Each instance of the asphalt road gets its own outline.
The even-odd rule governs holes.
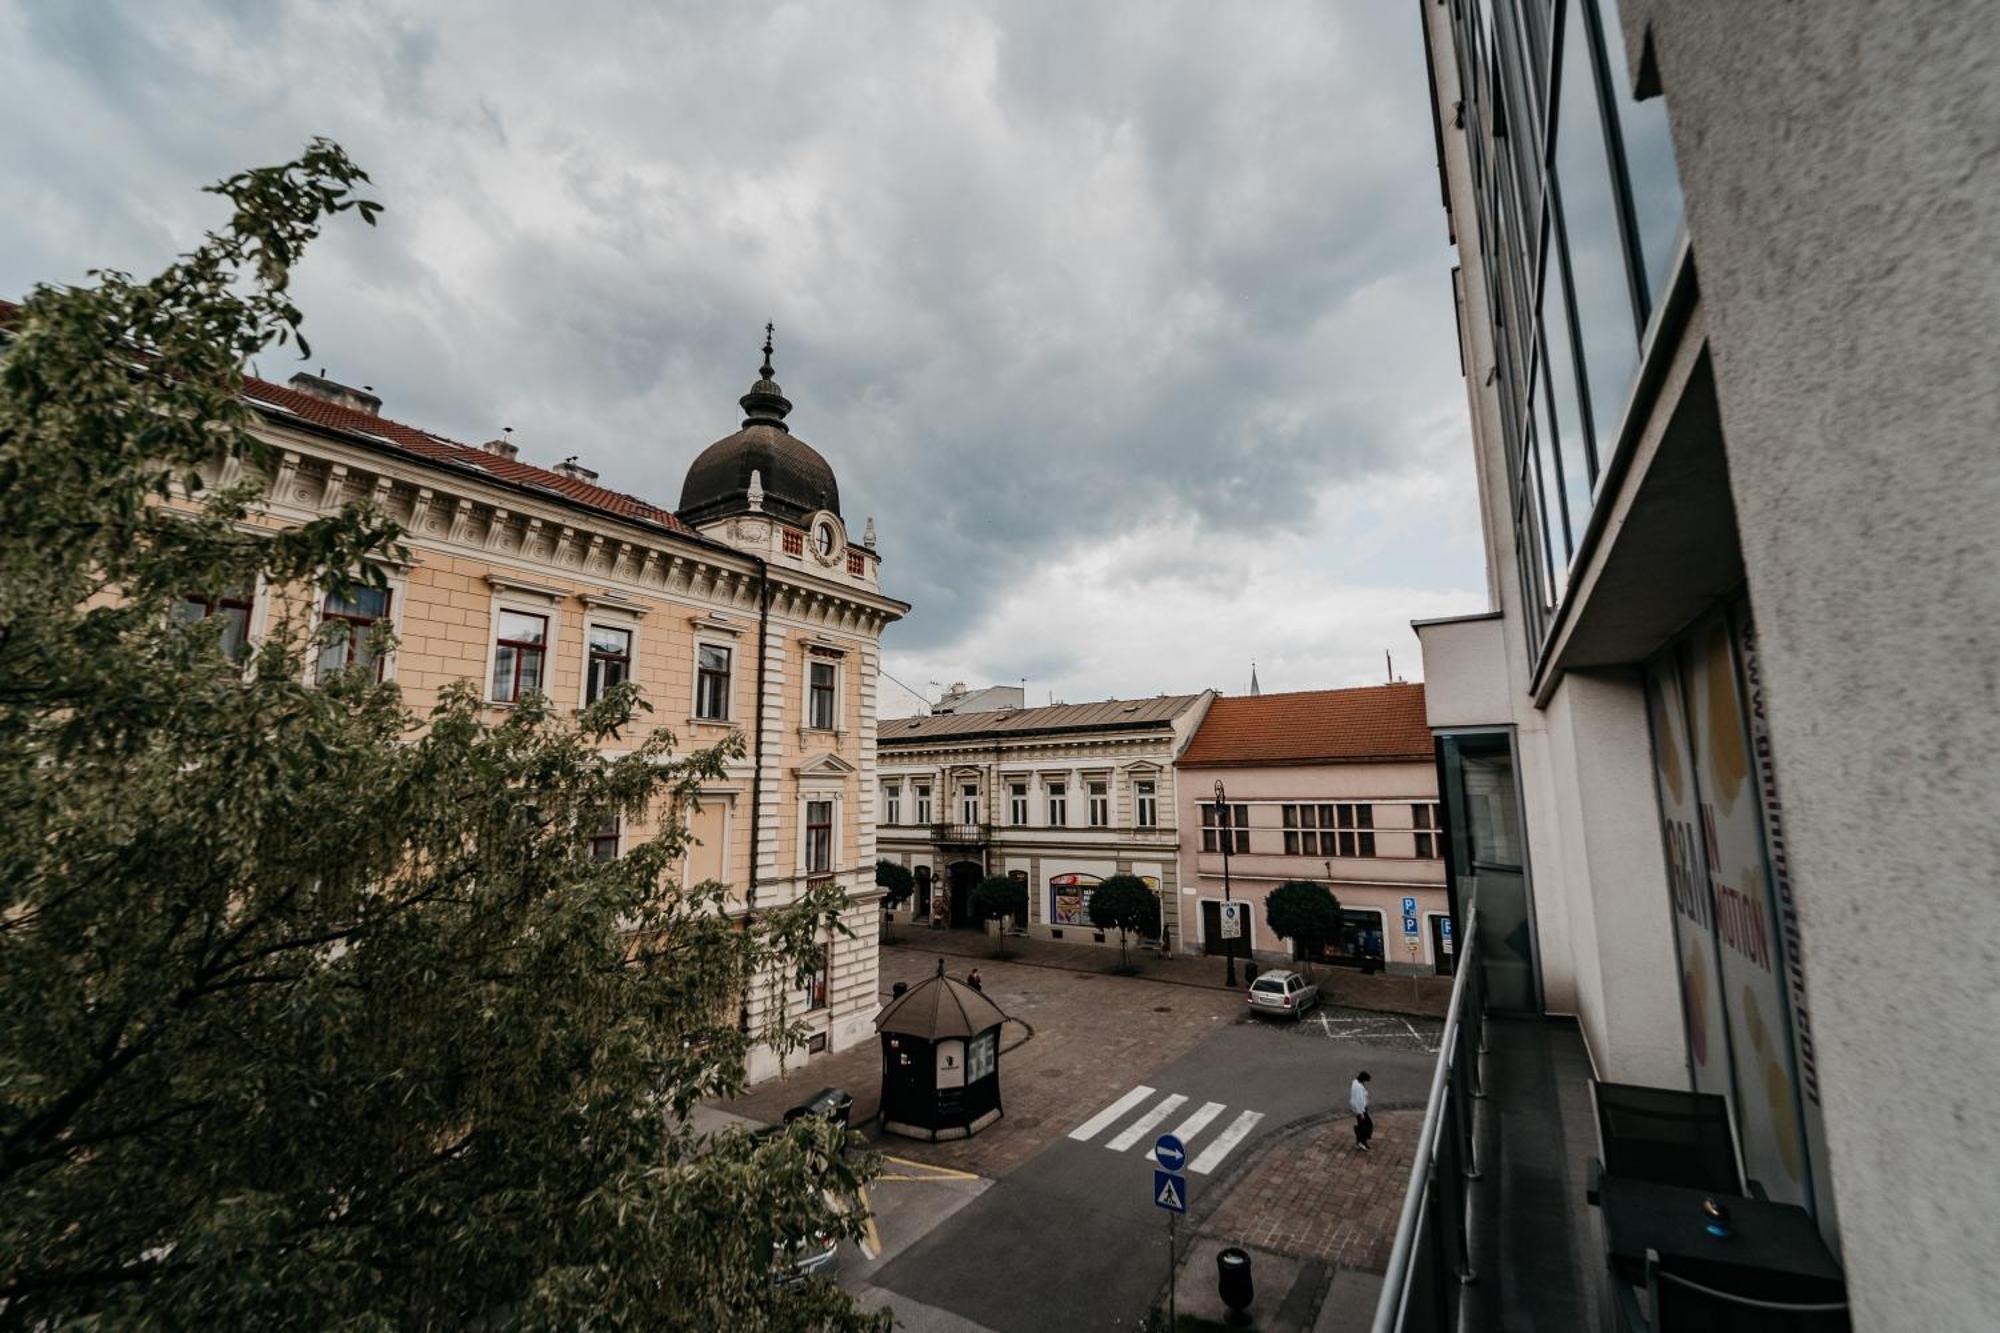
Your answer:
[[[1295,1122],[1345,1106],[1350,1078],[1360,1068],[1370,1069],[1376,1107],[1422,1104],[1435,1058],[1425,1047],[1436,1037],[1421,1027],[1393,1044],[1358,1041],[1308,1020],[1295,1030],[1263,1021],[1215,1030],[1183,1057],[1157,1068],[1131,1070],[1130,1086],[1148,1088],[1118,1114],[1100,1117],[1093,1112],[1057,1132],[1037,1154],[944,1217],[906,1248],[891,1245],[887,1260],[867,1275],[867,1283],[922,1308],[1002,1333],[1133,1328],[1167,1280],[1166,1213],[1152,1203],[1153,1165],[1145,1156],[1157,1134],[1196,1119],[1202,1127],[1188,1136],[1191,1212],[1182,1229],[1183,1244],[1233,1179],[1270,1139]],[[1203,1154],[1240,1125],[1243,1136],[1202,1174]],[[1101,1122],[1085,1140],[1069,1131]]]

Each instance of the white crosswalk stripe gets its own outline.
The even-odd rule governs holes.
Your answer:
[[[1071,1132],[1070,1138],[1081,1141],[1088,1141],[1152,1095],[1155,1089],[1141,1085],[1131,1090]]]
[[[1207,1174],[1213,1171],[1233,1149],[1245,1139],[1263,1118],[1263,1113],[1246,1110],[1238,1115],[1220,1135],[1206,1146],[1203,1150],[1189,1165],[1188,1170],[1193,1173]]]
[[[1160,1092],[1142,1084],[1130,1090],[1071,1131],[1069,1138],[1086,1143],[1122,1124],[1101,1146],[1115,1152],[1126,1152],[1143,1142],[1147,1145],[1144,1157],[1158,1164],[1151,1143],[1162,1126],[1191,1102],[1188,1094]],[[1185,1114],[1171,1131],[1190,1153],[1185,1171],[1209,1175],[1254,1132],[1265,1117],[1263,1112],[1242,1109],[1209,1141],[1197,1144],[1195,1140],[1214,1127],[1229,1108],[1222,1102],[1203,1101]]]
[[[1169,1094],[1149,1111],[1104,1145],[1109,1150],[1120,1152],[1126,1151],[1151,1133],[1188,1099],[1183,1094]]]
[[[1170,1132],[1183,1143],[1183,1147],[1224,1110],[1224,1103],[1206,1102]],[[1155,1152],[1150,1148],[1146,1154],[1148,1160],[1158,1161]]]

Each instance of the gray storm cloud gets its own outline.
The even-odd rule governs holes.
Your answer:
[[[330,134],[369,169],[388,208],[380,228],[337,227],[298,276],[316,364],[379,390],[395,416],[474,441],[508,425],[537,462],[578,454],[614,486],[673,502],[692,455],[733,428],[765,318],[778,324],[778,375],[797,405],[792,424],[836,465],[850,522],[877,517],[888,585],[917,609],[888,639],[890,669],[903,678],[1036,679],[1069,698],[1238,682],[1251,652],[1295,689],[1376,677],[1386,638],[1415,670],[1407,618],[1484,606],[1475,514],[1417,24],[1404,7],[1363,3],[874,4],[0,4],[0,158],[17,196],[0,223],[0,290],[77,279],[93,265],[148,271],[219,219],[196,185]],[[1189,615],[1224,621],[1226,633],[1178,634]]]

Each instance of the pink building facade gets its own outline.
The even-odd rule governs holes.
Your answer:
[[[1327,884],[1343,908],[1343,935],[1319,960],[1407,974],[1450,973],[1455,944],[1446,888],[1437,782],[1420,683],[1216,700],[1177,765],[1180,839],[1177,939],[1183,952],[1223,953],[1224,843],[1228,842],[1228,898],[1243,905],[1239,956],[1272,963],[1300,957],[1292,941],[1279,936],[1266,920],[1266,898],[1278,885],[1295,880]],[[1215,807],[1220,783],[1227,815]]]

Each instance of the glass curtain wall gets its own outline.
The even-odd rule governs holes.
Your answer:
[[[1633,426],[1627,418],[1649,325],[1662,300],[1680,241],[1682,200],[1664,106],[1659,98],[1635,99],[1615,0],[1452,0],[1464,125],[1470,156],[1507,441],[1518,563],[1532,655],[1538,661],[1576,559],[1585,550],[1603,469]]]

